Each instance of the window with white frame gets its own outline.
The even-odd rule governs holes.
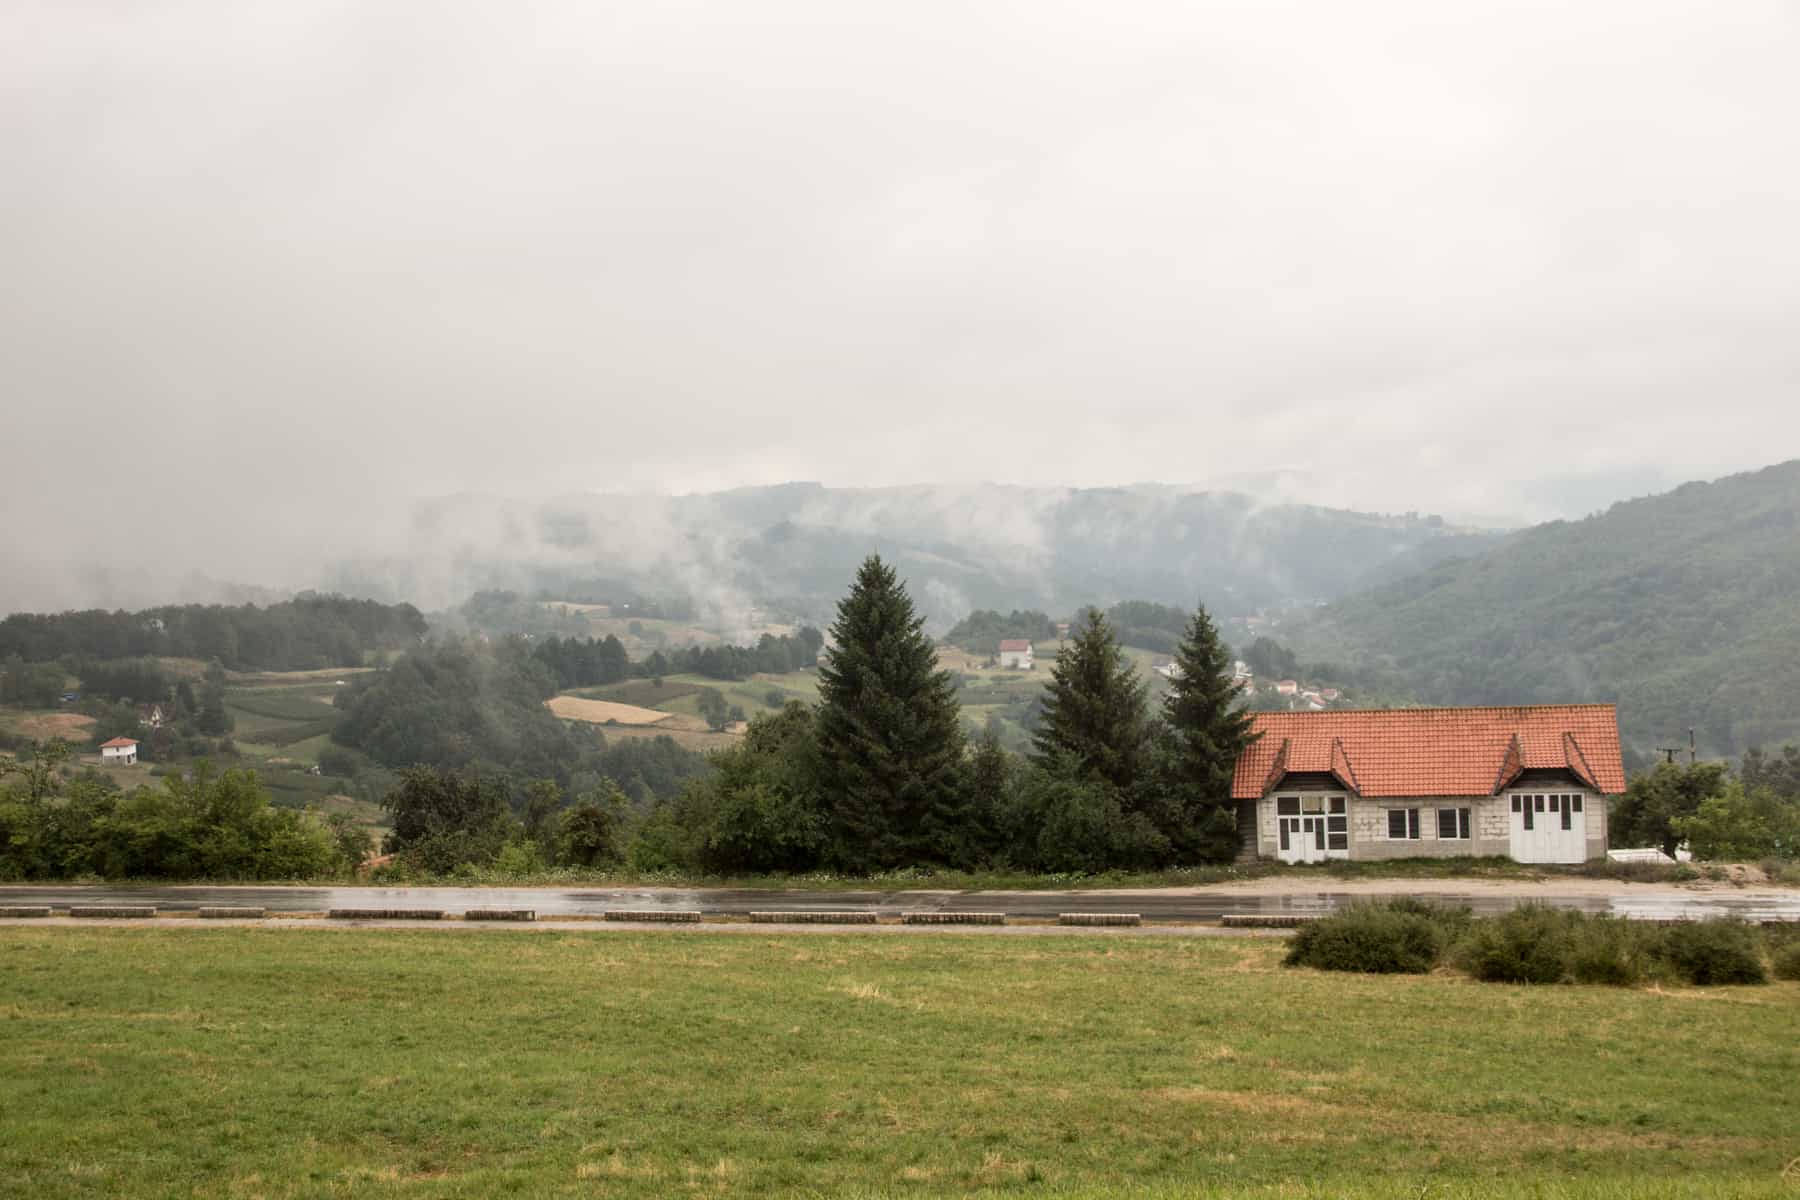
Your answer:
[[[1469,840],[1472,835],[1472,810],[1468,808],[1438,808],[1437,813],[1437,835],[1440,840]]]
[[[1390,840],[1415,840],[1421,838],[1420,812],[1419,808],[1391,808],[1386,810],[1387,818],[1387,835]]]

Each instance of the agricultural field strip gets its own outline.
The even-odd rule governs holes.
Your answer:
[[[306,688],[287,688],[227,689],[224,700],[228,706],[241,712],[278,720],[309,721],[333,717],[338,713],[333,704],[335,689]]]
[[[610,721],[623,725],[653,725],[668,720],[671,713],[610,701],[586,699],[568,695],[559,695],[545,702],[545,706],[559,718],[595,724],[605,724]]]

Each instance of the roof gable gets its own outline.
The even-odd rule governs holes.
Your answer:
[[[1563,769],[1604,795],[1623,793],[1625,782],[1615,708],[1611,705],[1537,705],[1504,707],[1256,713],[1251,716],[1261,738],[1239,758],[1234,779],[1233,798],[1258,798],[1277,786],[1284,775],[1297,772],[1330,772],[1348,789],[1365,796],[1474,796],[1494,794],[1527,770]]]

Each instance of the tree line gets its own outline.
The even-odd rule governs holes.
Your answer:
[[[67,747],[58,742],[17,759],[0,759],[0,878],[32,880],[82,877],[247,880],[300,879],[346,874],[362,862],[370,841],[367,831],[346,814],[322,815],[274,807],[253,772],[238,770],[215,772],[206,763],[126,792],[97,771],[69,772]]]
[[[535,642],[530,654],[545,666],[561,688],[602,686],[634,678],[659,678],[668,674],[685,673],[736,682],[757,673],[778,674],[814,667],[824,636],[812,626],[803,626],[792,635],[762,634],[754,647],[729,644],[687,647],[668,651],[658,649],[641,661],[632,661],[617,635],[584,638],[551,636]]]
[[[472,763],[416,769],[385,801],[395,821],[387,846],[404,869],[437,874],[463,865],[514,872],[529,864],[593,867],[620,864],[640,872],[743,874],[829,869],[856,874],[915,867],[1090,872],[1225,860],[1240,847],[1229,786],[1237,757],[1253,736],[1231,685],[1228,652],[1203,608],[1191,614],[1178,649],[1183,671],[1156,712],[1103,613],[1086,612],[1051,675],[1031,754],[1008,753],[992,730],[970,737],[949,674],[936,668],[936,650],[902,582],[875,556],[862,565],[831,629],[832,647],[819,662],[819,703],[794,703],[753,720],[743,741],[710,755],[710,768],[646,810],[627,807],[610,786],[566,785],[552,776],[523,785]],[[521,656],[540,677],[539,692],[551,687],[547,669],[534,653]]]
[[[1007,753],[992,729],[972,739],[963,724],[951,676],[936,667],[936,652],[902,582],[877,556],[863,563],[831,629],[832,649],[820,660],[820,701],[756,718],[743,742],[713,755],[714,770],[650,812],[623,850],[634,868],[729,873],[830,869],[857,874],[911,867],[1008,867],[1022,870],[1083,872],[1217,861],[1233,857],[1239,846],[1229,781],[1238,755],[1251,739],[1249,719],[1236,704],[1227,652],[1203,608],[1192,614],[1179,649],[1183,673],[1156,713],[1104,614],[1088,610],[1053,670],[1030,755]]]
[[[1773,756],[1755,746],[1746,752],[1737,772],[1724,762],[1663,763],[1633,776],[1611,815],[1610,841],[1616,846],[1653,846],[1672,856],[1683,845],[1698,859],[1709,861],[1800,860],[1800,748],[1790,744]]]
[[[226,669],[281,671],[360,665],[371,652],[415,645],[427,630],[423,616],[410,604],[388,605],[336,595],[305,592],[288,601],[263,606],[185,605],[156,607],[135,612],[91,610],[47,614],[15,613],[0,621],[0,660],[15,657],[26,663],[78,662],[156,657],[187,657],[220,662]]]
[[[944,641],[977,655],[996,655],[1000,641],[1014,638],[1044,643],[1057,637],[1057,623],[1039,610],[1015,610],[1004,614],[996,610],[975,609],[944,634]],[[1141,600],[1122,600],[1104,611],[1119,644],[1173,655],[1179,648],[1191,614],[1175,607]]]

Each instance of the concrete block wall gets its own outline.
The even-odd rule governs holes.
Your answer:
[[[1349,856],[1353,861],[1417,857],[1506,856],[1511,853],[1510,799],[1509,794],[1489,797],[1348,798]],[[1278,858],[1277,796],[1273,794],[1255,802],[1255,842],[1258,856],[1270,859]],[[1602,857],[1607,847],[1608,816],[1606,799],[1583,791],[1587,823],[1587,857]],[[1440,808],[1471,808],[1471,839],[1438,839],[1436,810]],[[1419,808],[1422,836],[1418,839],[1388,840],[1386,810],[1393,808]],[[1280,795],[1345,795],[1341,792],[1310,788],[1283,790]],[[1581,791],[1563,784],[1558,790]]]
[[[1359,798],[1351,800],[1352,858],[1365,860],[1399,858],[1504,855],[1510,853],[1510,834],[1501,800],[1491,797],[1418,797],[1414,798]],[[1418,808],[1420,817],[1420,838],[1389,840],[1387,836],[1387,810],[1393,808]],[[1438,838],[1437,809],[1471,809],[1471,838],[1442,839]]]

